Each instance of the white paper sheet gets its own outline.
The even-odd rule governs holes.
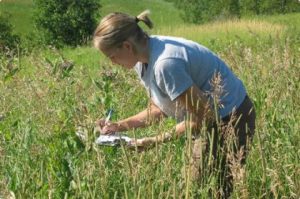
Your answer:
[[[124,142],[124,144],[130,144],[130,143],[132,139],[132,138],[125,136],[123,136],[119,134],[114,134],[112,135],[101,135],[96,139],[95,143],[100,145],[117,146],[121,144],[121,142]]]

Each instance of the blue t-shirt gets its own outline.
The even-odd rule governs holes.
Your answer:
[[[179,110],[175,102],[175,99],[193,85],[197,86],[200,90],[207,94],[212,106],[214,106],[213,99],[213,95],[218,95],[219,100],[218,107],[218,114],[223,118],[233,111],[234,108],[238,108],[246,96],[246,91],[241,81],[237,78],[223,61],[215,54],[205,47],[195,42],[181,38],[162,36],[150,36],[149,43],[149,62],[146,68],[140,61],[136,64],[135,69],[154,103],[165,113],[169,116],[173,116],[180,120],[184,117],[182,110]],[[217,87],[212,83],[216,76],[219,76],[220,83]]]

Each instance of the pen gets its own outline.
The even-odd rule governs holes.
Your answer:
[[[107,124],[110,119],[112,115],[112,111],[113,113],[112,109],[109,109],[108,115],[107,116],[105,120],[105,124]]]

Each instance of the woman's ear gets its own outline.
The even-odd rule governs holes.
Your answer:
[[[132,43],[128,41],[124,41],[123,44],[123,48],[124,48],[129,51],[133,51],[133,47]]]

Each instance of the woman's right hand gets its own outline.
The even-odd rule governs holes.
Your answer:
[[[112,134],[116,132],[118,132],[118,127],[119,127],[118,123],[114,123],[114,122],[107,121],[103,118],[98,120],[95,123],[96,127],[96,131],[98,131],[102,134]]]

